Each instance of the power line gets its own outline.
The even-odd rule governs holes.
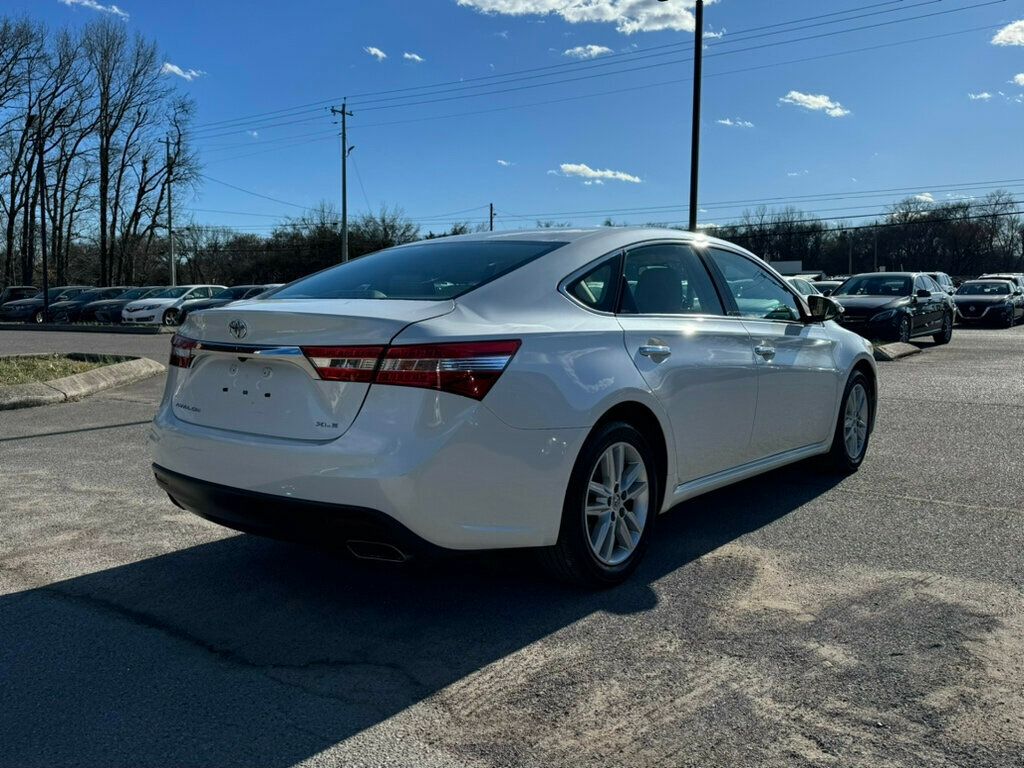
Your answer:
[[[510,88],[503,88],[475,93],[461,93],[460,95],[441,98],[423,99],[419,97],[455,91],[464,91],[488,86],[483,86],[468,84],[464,81],[461,87],[448,89],[444,91],[436,91],[432,94],[417,93],[402,97],[391,97],[391,100],[402,99],[406,100],[398,104],[379,104],[375,106],[363,106],[388,99],[371,99],[358,105],[364,111],[398,108],[404,106],[415,106],[453,100],[506,93],[525,89],[555,85],[626,73],[692,61],[692,57],[636,67],[630,67],[609,72],[597,73]],[[803,37],[751,46],[731,51],[714,52],[707,54],[707,58],[758,50],[768,47],[773,47],[873,29],[956,13],[973,10],[1002,3],[1007,0],[989,0],[967,6],[939,11],[844,29],[836,30]],[[576,70],[606,66],[609,62],[602,61],[598,62],[572,62],[577,65]],[[270,124],[256,127],[264,128],[306,122],[316,119],[311,117],[302,119]],[[228,131],[205,136],[204,138],[213,138],[241,132],[243,128],[235,128]],[[744,41],[731,38],[708,46],[712,48]],[[895,10],[903,10],[924,5],[929,5],[945,0],[927,0],[923,2]],[[510,73],[506,75],[489,77],[506,77],[504,81],[489,85],[502,85],[512,82],[516,82],[517,78],[508,79],[508,75],[516,73]],[[445,85],[444,83],[433,86],[419,86],[419,90]],[[644,56],[636,56],[636,52],[630,52],[634,61]],[[193,136],[203,132],[200,130],[194,130]],[[558,66],[569,66],[565,65],[551,65],[547,68]],[[552,75],[540,75],[536,77],[549,77]],[[779,32],[774,32],[770,34],[779,34]],[[411,101],[408,99],[420,99]],[[847,21],[852,19],[842,19]]]

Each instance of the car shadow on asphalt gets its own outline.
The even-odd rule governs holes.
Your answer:
[[[629,583],[609,591],[587,592],[551,583],[526,552],[465,556],[423,568],[363,565],[296,546],[245,536],[235,536],[0,598],[0,765],[24,768],[35,765],[138,766],[152,765],[291,766],[383,721],[474,673],[596,612],[608,612],[624,623],[659,603],[654,582],[728,543],[785,516],[833,487],[837,481],[802,463],[683,504],[661,519],[646,560]]]

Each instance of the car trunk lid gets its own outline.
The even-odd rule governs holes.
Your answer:
[[[453,311],[454,301],[350,300],[297,300],[247,301],[190,315],[180,335],[196,342],[187,367],[178,375],[172,396],[175,415],[183,421],[201,426],[269,437],[310,441],[327,441],[341,437],[357,416],[370,384],[366,381],[323,381],[303,350],[312,347],[385,347],[405,326]]]

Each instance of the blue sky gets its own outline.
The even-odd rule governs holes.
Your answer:
[[[532,226],[536,217],[594,225],[610,210],[616,222],[685,221],[689,163],[692,0],[296,0],[276,2],[119,0],[116,9],[127,26],[159,41],[166,61],[191,79],[168,72],[198,103],[196,138],[207,176],[296,205],[268,201],[208,180],[180,210],[200,222],[266,232],[276,219],[340,195],[339,144],[325,104],[351,96],[350,211],[397,204],[426,229],[442,230],[450,220],[482,221],[493,201],[499,227]],[[706,47],[701,197],[703,222],[734,221],[746,206],[732,201],[781,199],[835,193],[838,199],[798,203],[801,208],[828,216],[874,213],[899,196],[873,191],[900,187],[935,198],[984,193],[990,186],[950,189],[943,186],[1021,178],[1005,187],[1024,193],[1024,1],[946,0],[829,0],[719,0],[706,7],[706,26],[714,35]],[[55,26],[80,24],[114,10],[106,0],[4,0],[6,13],[25,13]],[[549,70],[522,73],[503,85],[501,75],[550,66]]]

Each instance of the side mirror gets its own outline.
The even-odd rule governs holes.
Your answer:
[[[919,289],[916,293],[917,298],[928,299],[932,298],[932,294],[929,290],[925,289]]]
[[[819,322],[836,319],[845,311],[841,304],[832,298],[820,295],[812,295],[807,297],[812,320]]]

